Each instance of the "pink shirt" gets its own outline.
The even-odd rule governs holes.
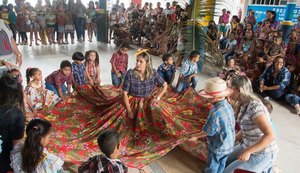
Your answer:
[[[124,74],[126,73],[128,65],[128,54],[126,54],[122,55],[119,51],[116,51],[112,56],[111,61],[110,59],[111,64],[115,65],[117,71],[119,71],[123,73]]]

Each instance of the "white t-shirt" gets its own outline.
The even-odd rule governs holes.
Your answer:
[[[237,42],[235,39],[231,41],[229,39],[229,41],[226,46],[228,49],[229,50],[230,50],[236,46]]]

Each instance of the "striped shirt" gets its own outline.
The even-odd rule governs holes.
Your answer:
[[[212,152],[218,154],[230,154],[233,150],[235,139],[235,123],[234,112],[231,106],[226,99],[223,100],[216,103],[215,103],[209,113],[207,121],[203,128],[203,131],[207,133],[208,149]]]
[[[242,105],[239,113],[237,121],[240,126],[241,130],[243,134],[243,144],[242,144],[244,148],[248,148],[256,143],[263,137],[264,133],[256,126],[254,122],[257,117],[260,116],[266,116],[270,123],[271,124],[270,116],[268,111],[261,101],[258,101],[254,100]],[[275,140],[263,149],[255,153],[260,154],[261,154],[273,152],[277,152],[278,151],[278,147],[276,142]]]

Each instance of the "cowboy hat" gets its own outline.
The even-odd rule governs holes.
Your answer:
[[[231,89],[227,87],[227,82],[218,77],[213,77],[215,78],[208,79],[206,82],[204,90],[200,91],[199,94],[201,96],[207,98],[225,97],[230,96],[232,94],[232,90]]]

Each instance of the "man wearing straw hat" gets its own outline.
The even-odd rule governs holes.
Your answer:
[[[228,156],[233,150],[234,143],[235,139],[235,123],[234,112],[231,106],[225,98],[232,94],[232,90],[228,88],[226,82],[219,77],[215,77],[207,80],[205,87],[199,94],[201,96],[207,99],[213,106],[209,113],[207,121],[203,128],[203,131],[193,137],[189,140],[193,141],[201,137],[207,136],[208,148],[207,166],[205,170],[206,173],[222,173],[224,170]]]

